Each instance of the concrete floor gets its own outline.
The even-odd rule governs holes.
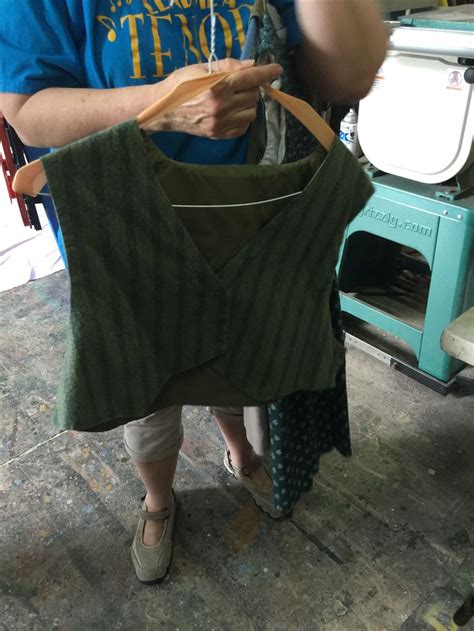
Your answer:
[[[128,552],[136,521],[136,508],[143,488],[122,446],[120,429],[106,434],[58,433],[50,422],[67,318],[67,280],[64,272],[0,295],[1,375],[0,413],[4,438],[1,467],[3,498],[0,565],[1,586],[0,629],[11,631],[27,629],[102,630],[278,630],[411,631],[455,629],[450,617],[474,584],[474,416],[473,411],[474,371],[465,371],[458,391],[445,399],[353,348],[347,354],[354,457],[347,461],[334,454],[325,457],[313,491],[304,497],[291,519],[280,524],[262,515],[239,485],[228,477],[222,465],[223,446],[215,427],[203,408],[185,410],[187,434],[176,480],[180,508],[172,573],[162,586],[144,587],[135,579]]]

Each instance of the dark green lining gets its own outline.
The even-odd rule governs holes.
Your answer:
[[[263,204],[230,208],[221,207],[199,208],[173,208],[172,204],[194,204],[214,206],[219,203],[226,204],[243,204],[282,196],[305,189],[324,158],[324,151],[320,148],[298,163],[274,167],[247,165],[237,167],[228,165],[208,166],[182,164],[167,158],[146,136],[142,135],[149,162],[155,174],[159,174],[156,183],[161,195],[185,227],[199,250],[214,271],[218,271],[243,249],[246,243],[274,217],[289,206],[295,200],[289,199]],[[277,169],[278,173],[274,174],[272,169]],[[199,191],[198,200],[195,191]]]

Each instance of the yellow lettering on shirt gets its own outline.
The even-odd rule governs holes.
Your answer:
[[[143,0],[143,5],[147,11],[151,14],[164,13],[170,11],[170,5],[169,0],[166,1],[166,5],[163,0]],[[179,0],[175,0],[175,4],[178,4]],[[155,8],[151,8],[153,4]]]
[[[129,78],[136,79],[144,79],[145,77],[142,73],[139,46],[137,22],[140,21],[143,25],[144,21],[144,16],[142,12],[141,14],[133,14],[127,15],[121,18],[121,25],[123,29],[124,23],[128,23],[130,39],[132,58],[133,68],[134,74]]]
[[[247,4],[243,5],[238,8],[231,8],[230,13],[234,19],[236,27],[236,36],[239,42],[241,47],[244,45],[245,37],[244,28],[241,13],[242,8],[246,8],[251,9],[251,5]]]
[[[116,13],[117,7],[121,8],[124,4],[131,5],[133,0],[125,0],[125,2],[122,0],[109,0],[110,4],[110,8],[112,13]]]
[[[105,29],[103,33],[104,41],[115,44],[120,36],[130,41],[132,72],[130,79],[136,80],[151,79],[150,73],[154,71],[153,78],[161,78],[167,75],[180,65],[188,65],[205,61],[210,57],[210,0],[175,0],[171,5],[171,0],[109,0],[110,15],[96,15],[95,20]],[[213,0],[223,9],[216,13],[218,56],[222,58],[229,57],[237,43],[242,47],[245,40],[245,18],[251,10],[252,4],[251,0]],[[154,68],[152,63],[150,68],[149,58],[144,62],[145,49],[155,60]],[[182,45],[176,42],[177,33],[181,33]],[[136,9],[143,12],[125,14]],[[168,49],[162,50],[168,41]],[[170,40],[168,34],[173,34]],[[159,21],[164,20],[165,24]]]
[[[116,25],[113,19],[107,16],[97,15],[96,20],[108,30],[107,40],[112,43],[116,41],[117,37],[116,30],[115,32]]]
[[[200,52],[195,46],[193,40],[192,34],[189,28],[188,21],[184,14],[176,14],[175,17],[179,19],[181,23],[182,32],[183,36],[183,46],[185,57],[185,65],[190,65],[190,63],[202,63],[202,57]],[[190,62],[189,57],[189,53],[192,53],[196,58]]]
[[[164,74],[163,61],[163,57],[167,57],[171,60],[171,51],[169,50],[165,52],[161,50],[161,40],[158,27],[159,20],[165,20],[171,23],[172,19],[171,15],[169,14],[164,16],[150,15],[147,16],[151,22],[154,47],[154,52],[151,54],[154,56],[156,64],[156,71],[154,75],[156,77],[162,77]]]

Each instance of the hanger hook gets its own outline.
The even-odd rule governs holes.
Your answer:
[[[208,73],[211,74],[212,72],[212,62],[216,61],[218,70],[220,70],[219,65],[219,60],[216,53],[216,29],[217,19],[216,17],[214,0],[210,0],[210,11],[211,33],[211,37],[210,54],[208,58]]]

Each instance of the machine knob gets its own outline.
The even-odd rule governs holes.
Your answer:
[[[465,81],[469,84],[474,84],[474,67],[470,67],[465,70],[464,77]]]

